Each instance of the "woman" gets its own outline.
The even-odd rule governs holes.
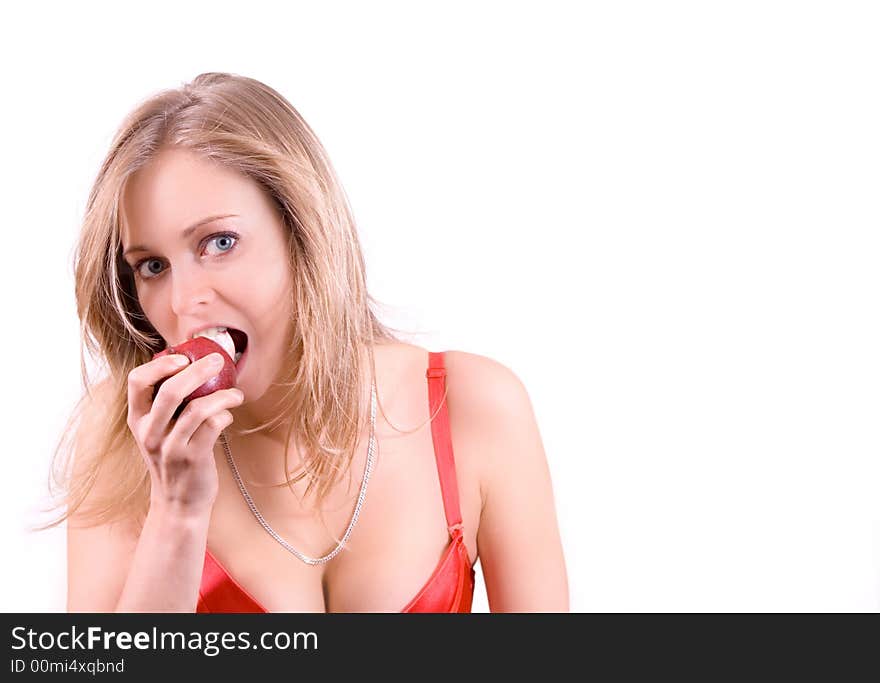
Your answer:
[[[103,612],[317,611],[321,612],[470,611],[476,559],[480,559],[491,611],[568,611],[567,581],[546,458],[526,390],[513,372],[488,358],[457,351],[434,353],[400,340],[372,313],[357,231],[342,189],[319,141],[294,108],[278,93],[256,80],[211,72],[178,89],[161,93],[141,104],[122,124],[90,194],[76,260],[76,296],[86,346],[106,367],[106,376],[93,387],[82,364],[85,387],[64,497],[68,530],[68,610]],[[154,354],[199,335],[236,346],[236,385],[190,401],[175,415],[185,398],[219,372],[209,356],[190,362],[178,353]]]

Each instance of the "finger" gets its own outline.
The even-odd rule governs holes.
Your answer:
[[[202,452],[212,453],[215,445],[222,431],[233,423],[233,416],[228,410],[224,410],[211,416],[200,424],[193,434],[189,442],[189,446],[195,450]]]
[[[226,412],[230,409],[237,407],[243,402],[243,394],[239,389],[231,389],[218,391],[190,402],[181,414],[171,431],[170,438],[179,444],[191,444],[193,436],[204,423],[217,414]]]
[[[189,366],[163,383],[153,401],[150,411],[151,416],[150,435],[164,435],[172,419],[173,415],[184,399],[218,373],[223,365],[223,357],[218,353],[212,353],[194,362]]]
[[[133,429],[135,424],[151,410],[155,384],[179,372],[189,364],[189,359],[185,356],[178,354],[170,354],[152,360],[133,369],[128,376],[128,426]]]

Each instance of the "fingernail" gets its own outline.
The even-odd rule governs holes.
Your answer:
[[[209,363],[212,367],[216,367],[218,368],[223,366],[224,360],[222,356],[218,353],[211,353],[209,359]]]
[[[174,364],[181,367],[189,364],[189,359],[185,355],[176,354],[171,356]]]

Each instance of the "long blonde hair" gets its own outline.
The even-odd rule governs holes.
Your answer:
[[[369,420],[369,404],[363,400],[364,354],[369,357],[371,378],[375,378],[374,343],[399,341],[398,330],[382,324],[370,306],[377,301],[367,293],[364,259],[348,201],[321,143],[294,107],[275,90],[254,79],[223,73],[205,73],[179,88],[159,92],[135,108],[120,126],[91,190],[74,259],[77,308],[82,332],[81,371],[85,391],[64,430],[54,456],[50,484],[62,488],[64,513],[42,530],[59,524],[79,510],[99,476],[113,483],[107,494],[81,512],[96,524],[127,518],[143,522],[149,508],[150,475],[127,424],[127,376],[132,369],[148,361],[165,344],[140,309],[129,266],[121,257],[120,207],[127,180],[166,146],[183,148],[241,172],[259,184],[276,203],[288,233],[290,266],[294,274],[292,338],[285,363],[290,381],[281,383],[286,389],[275,415],[257,427],[236,433],[248,434],[287,425],[283,484],[292,486],[288,466],[289,438],[295,429],[305,457],[303,467],[310,480],[304,495],[314,494],[318,504],[349,468],[359,436]],[[100,420],[94,420],[94,444],[65,447],[82,415],[82,405],[94,405],[96,398],[86,369],[85,350],[106,369]],[[73,452],[89,449],[78,457],[74,468]]]

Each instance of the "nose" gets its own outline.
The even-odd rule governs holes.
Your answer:
[[[173,311],[178,317],[197,316],[200,309],[213,301],[215,293],[212,277],[196,264],[187,264],[173,269],[171,273],[171,306]]]

